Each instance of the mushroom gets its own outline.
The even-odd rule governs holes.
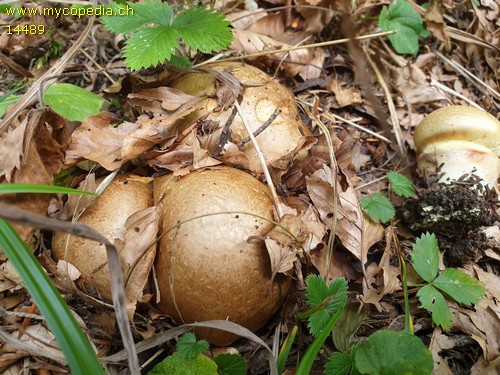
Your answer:
[[[492,225],[499,219],[496,210],[496,196],[494,188],[500,173],[500,122],[494,117],[484,111],[472,107],[452,106],[436,110],[428,115],[417,127],[414,134],[414,141],[417,151],[417,160],[418,168],[425,178],[415,197],[405,200],[402,206],[402,215],[410,229],[417,231],[431,231],[437,234],[443,251],[445,264],[449,266],[458,266],[468,261],[479,259],[486,246],[480,229]]]
[[[436,172],[443,173],[438,182],[449,184],[469,175],[473,174],[480,178],[481,184],[490,188],[494,187],[500,174],[500,122],[493,116],[484,111],[472,107],[458,106],[452,106],[436,110],[427,116],[417,127],[414,134],[414,141],[417,151],[418,167],[421,172]]]
[[[283,275],[278,275],[272,281],[270,263],[263,238],[274,226],[270,221],[273,217],[273,204],[268,187],[245,172],[227,167],[217,167],[210,169],[198,170],[180,178],[169,175],[154,178],[154,198],[159,210],[161,235],[155,267],[160,295],[158,307],[162,312],[171,316],[179,323],[189,323],[216,319],[229,320],[254,331],[264,326],[280,307],[289,288],[289,279]],[[215,329],[196,329],[199,336],[218,346],[228,345],[237,339],[238,335]]]
[[[96,200],[82,214],[77,222],[89,225],[111,241],[125,240],[125,232],[127,219],[138,212],[152,206],[152,194],[151,187],[145,179],[139,176],[122,174],[124,175],[117,175]],[[89,289],[93,289],[104,300],[110,302],[112,298],[110,282],[110,276],[107,265],[107,258],[105,246],[94,241],[65,233],[57,232],[53,236],[52,249],[56,257],[72,264],[81,272],[85,284]],[[140,297],[147,282],[149,273],[155,256],[155,247],[151,247],[134,268],[126,286],[126,293],[129,312],[131,316],[138,298]],[[130,267],[143,253],[133,246],[124,246],[119,254],[124,267]],[[95,182],[99,183],[104,179],[100,179]]]
[[[313,135],[300,118],[293,93],[286,87],[259,69],[248,64],[237,62],[219,62],[204,66],[201,70],[193,70],[174,78],[169,84],[174,88],[194,96],[206,96],[205,100],[198,110],[183,120],[184,128],[206,115],[204,122],[208,124],[216,124],[217,129],[204,137],[205,147],[213,153],[217,154],[217,144],[221,138],[223,128],[230,118],[233,112],[232,102],[236,99],[234,93],[241,94],[241,108],[244,116],[252,132],[256,132],[273,114],[276,109],[282,110],[277,118],[263,131],[256,138],[268,164],[272,164],[289,155],[302,159],[307,155],[307,151],[302,151],[297,155],[293,155],[304,136]],[[231,141],[236,144],[244,140],[248,135],[240,116],[236,115],[230,123]],[[261,174],[262,167],[251,142],[247,142],[239,148],[248,158],[250,170]],[[284,169],[280,163],[280,169]]]

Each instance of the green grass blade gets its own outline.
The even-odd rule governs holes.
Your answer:
[[[0,218],[0,246],[16,270],[41,313],[45,318],[49,327],[56,338],[66,358],[72,374],[104,374],[104,371],[89,342],[77,323],[66,304],[37,260],[9,223]]]
[[[326,340],[330,334],[335,324],[339,318],[344,308],[341,308],[332,316],[320,334],[316,338],[306,352],[304,356],[300,361],[299,365],[296,371],[296,375],[310,375],[313,364],[321,348]]]
[[[288,357],[296,336],[298,330],[298,326],[294,326],[292,330],[287,336],[280,350],[277,361],[278,373],[279,374],[281,375],[283,373],[286,363]]]
[[[37,193],[60,194],[75,194],[96,195],[90,192],[57,186],[51,185],[33,184],[9,183],[7,184],[0,184],[0,194],[27,193]]]

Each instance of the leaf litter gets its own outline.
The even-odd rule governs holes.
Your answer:
[[[406,166],[391,145],[381,148],[382,141],[364,132],[363,128],[378,132],[373,104],[360,81],[360,74],[344,46],[294,50],[253,59],[249,62],[272,73],[292,90],[296,89],[301,103],[322,112],[331,129],[339,170],[333,172],[326,152],[324,135],[317,132],[303,138],[285,159],[271,162],[273,182],[282,189],[287,214],[279,221],[300,241],[301,247],[280,229],[273,230],[265,239],[273,273],[292,274],[299,263],[305,273],[316,273],[325,278],[346,277],[367,308],[367,315],[358,336],[373,333],[371,326],[389,326],[401,318],[401,283],[394,236],[400,237],[402,253],[409,254],[415,236],[400,221],[385,228],[365,215],[360,205],[360,194],[386,191],[385,173]],[[3,182],[53,183],[52,176],[62,168],[80,168],[87,160],[110,171],[118,168],[135,169],[144,173],[150,168],[160,171],[169,170],[178,175],[224,163],[261,173],[234,139],[228,138],[221,155],[215,155],[213,145],[220,137],[206,118],[222,107],[219,95],[211,95],[216,107],[206,108],[206,97],[185,93],[167,85],[173,73],[163,72],[168,78],[149,77],[149,83],[123,85],[113,94],[124,103],[124,118],[110,111],[88,118],[73,131],[67,122],[51,112],[21,115],[10,130],[0,135],[0,175]],[[381,39],[365,44],[390,87],[391,100],[395,106],[394,116],[389,119],[402,127],[402,141],[407,147],[407,159],[412,160],[414,147],[411,134],[424,115],[446,103],[470,105],[475,102],[493,113],[498,113],[500,97],[495,89],[498,78],[498,7],[496,2],[482,1],[479,5],[449,4],[444,8],[435,4],[427,11],[415,4],[433,38],[431,43],[421,47],[416,57],[398,55]],[[414,307],[416,333],[430,340],[437,373],[487,373],[499,359],[500,301],[498,233],[480,259],[465,266],[466,272],[484,282],[486,295],[474,308],[451,305],[454,334],[446,333],[431,327],[428,315]],[[232,52],[247,54],[311,43],[311,38],[343,38],[338,10],[349,11],[352,19],[359,22],[359,36],[374,26],[362,21],[363,17],[378,14],[382,6],[369,1],[358,2],[357,9],[343,9],[335,2],[302,1],[293,3],[314,6],[271,12],[269,4],[282,5],[282,1],[271,1],[266,4],[248,2],[248,9],[235,7],[228,17],[236,19]],[[8,262],[0,257],[0,301],[4,310],[21,315],[23,298],[20,282],[7,272]],[[71,196],[63,205],[59,198],[2,196],[2,201],[45,215],[50,204],[67,217],[77,204]],[[0,43],[0,50],[17,63],[29,68],[29,45],[42,45],[46,42],[13,37]],[[145,299],[141,299],[134,321],[147,332],[160,332],[165,318],[148,309]],[[48,354],[5,345],[0,348],[0,368],[14,367],[20,358],[36,355],[46,363]],[[259,373],[259,361],[252,357],[254,349],[242,343],[236,346],[250,361],[251,373]],[[331,252],[333,259],[325,259],[333,215],[337,215],[335,244]],[[118,351],[96,330],[90,330],[91,336],[98,338],[103,355]],[[88,317],[89,301],[72,301],[75,314]],[[128,245],[147,248],[154,235],[150,234],[138,245],[133,238]],[[90,308],[98,315],[110,310],[103,304],[94,303]],[[329,111],[356,124],[358,128],[328,117]],[[137,223],[147,231],[154,219],[150,215]],[[107,43],[101,57],[114,55],[112,43]],[[297,309],[298,301],[290,301],[287,310],[290,317]],[[372,88],[381,100],[380,83],[371,81]],[[33,232],[29,228],[17,227],[25,239]],[[285,315],[281,330],[286,333],[291,326]],[[97,81],[89,83],[81,79],[78,83],[98,89]],[[334,213],[332,203],[336,193],[339,209]],[[150,314],[156,318],[145,323],[142,314]],[[338,186],[332,187],[332,173],[337,174]],[[225,120],[216,120],[214,127],[219,130]],[[3,328],[16,337],[18,333],[9,326]],[[457,360],[461,353],[467,353],[469,360]],[[474,16],[479,22],[463,27]],[[243,91],[253,84],[242,80]],[[78,179],[73,173],[71,183],[78,186]],[[465,345],[458,340],[460,334],[466,336]],[[41,240],[34,237],[31,243],[41,245]],[[81,287],[77,274],[71,278]],[[315,123],[304,119],[312,130]],[[480,82],[463,72],[470,71]],[[380,314],[389,317],[375,322]],[[45,332],[39,337],[51,341]],[[179,124],[188,117],[188,126]],[[75,32],[81,24],[68,29]],[[306,82],[308,89],[299,89]]]

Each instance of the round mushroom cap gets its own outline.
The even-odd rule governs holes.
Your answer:
[[[151,187],[142,177],[128,174],[122,174],[116,176],[92,205],[87,208],[79,218],[78,223],[87,224],[112,242],[125,239],[125,225],[128,218],[139,211],[152,206],[152,192]],[[52,249],[56,257],[60,260],[65,260],[75,266],[81,273],[86,286],[94,289],[98,295],[110,303],[112,299],[109,270],[107,264],[107,253],[104,245],[92,240],[62,232],[56,232],[53,237],[52,244]],[[129,313],[135,309],[135,304],[147,282],[149,273],[155,257],[155,249],[151,248],[138,263],[134,270],[126,287],[127,302],[129,306]],[[126,247],[120,254],[121,261],[130,265],[136,261],[143,254],[130,247]],[[95,182],[99,183],[104,179],[100,179]]]
[[[482,185],[494,186],[500,174],[500,122],[493,116],[484,111],[472,107],[452,106],[437,110],[428,115],[416,128],[413,139],[417,150],[417,159],[419,171],[439,172],[443,174],[439,181],[445,183],[451,183],[465,176],[473,174],[479,177]]]
[[[241,108],[249,128],[254,132],[268,120],[277,108],[282,111],[277,117],[256,139],[268,163],[271,164],[294,152],[304,136],[312,136],[311,132],[302,121],[299,114],[294,95],[289,89],[267,74],[256,67],[240,62],[219,62],[204,66],[202,71],[190,71],[170,81],[170,86],[190,95],[207,97],[200,110],[186,117],[183,122],[187,126],[208,113],[206,120],[218,124],[219,129],[207,136],[208,149],[215,149],[223,127],[231,116],[233,111],[233,104],[221,109],[221,104],[217,98],[221,96],[228,99],[221,91],[216,75],[209,71],[214,71],[220,74],[231,74],[238,80],[242,88],[242,95]],[[248,135],[240,116],[236,115],[232,121],[230,128],[233,143],[237,143],[245,139]],[[258,173],[263,172],[252,142],[247,142],[241,149],[248,159],[249,163],[249,169]],[[296,156],[300,159],[306,156],[306,152]]]
[[[451,106],[436,110],[424,118],[417,127],[414,133],[413,139],[418,152],[424,152],[429,145],[439,142],[452,141],[465,141],[477,143],[491,150],[495,155],[500,156],[500,122],[493,116],[485,111],[473,107],[459,106]]]
[[[160,295],[159,310],[173,317],[179,323],[190,323],[216,319],[232,321],[254,331],[264,326],[277,311],[285,297],[290,285],[288,278],[279,274],[272,281],[269,257],[262,238],[275,226],[261,217],[273,219],[273,203],[267,186],[245,172],[231,168],[223,167],[196,171],[179,178],[170,175],[154,178],[154,194],[161,218],[160,231],[161,235],[155,267]],[[196,330],[198,336],[216,345],[225,346],[236,340],[238,336],[221,330],[201,328]]]

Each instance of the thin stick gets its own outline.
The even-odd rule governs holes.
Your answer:
[[[281,108],[276,108],[272,115],[269,118],[266,122],[262,125],[253,133],[254,137],[256,137],[263,132],[266,128],[270,126],[274,120],[278,117],[281,112]],[[237,147],[240,148],[250,141],[252,139],[248,136],[241,141],[237,144]]]
[[[431,85],[435,86],[442,90],[459,98],[465,101],[470,105],[474,107],[484,111],[484,108],[483,108],[474,102],[463,95],[454,90],[439,82],[433,79],[431,81]]]
[[[236,61],[270,55],[280,53],[293,51],[297,50],[313,48],[322,47],[340,44],[347,43],[353,39],[358,40],[363,40],[385,36],[394,34],[397,32],[394,30],[390,30],[392,31],[382,32],[360,36],[353,38],[347,38],[331,41],[311,44],[303,46],[296,46],[280,49],[266,51],[245,55],[232,57],[218,60],[222,62]],[[201,67],[210,63],[211,62],[203,62],[193,66],[193,68]]]
[[[467,79],[474,81],[494,95],[498,99],[500,99],[500,93],[493,88],[482,81],[477,77],[466,69],[461,66],[455,62],[449,59],[442,54],[438,51],[433,51],[436,55],[448,64],[453,68],[459,72]]]
[[[377,79],[383,90],[386,97],[389,110],[394,133],[395,135],[401,157],[406,155],[402,137],[402,133],[399,121],[397,117],[396,109],[389,89],[380,71],[377,66],[370,57],[369,52],[364,46],[363,50],[367,59],[369,63],[376,75]]]
[[[79,49],[89,34],[94,23],[95,15],[92,15],[89,20],[86,27],[81,35],[65,54],[45,73],[37,79],[37,80],[27,91],[22,97],[6,115],[0,125],[0,134],[11,123],[13,119],[17,117],[24,109],[33,104],[36,98],[38,91],[41,90],[41,86],[45,83],[45,90],[48,87],[57,79],[54,77],[61,73],[68,62]],[[92,7],[96,8],[96,0],[92,1]],[[48,83],[44,82],[48,79]]]
[[[238,113],[247,132],[254,146],[257,155],[262,166],[264,175],[267,183],[270,189],[277,213],[280,219],[284,214],[280,204],[279,198],[277,194],[264,156],[246,120],[243,112],[240,105],[237,100],[233,103],[237,109]]]

